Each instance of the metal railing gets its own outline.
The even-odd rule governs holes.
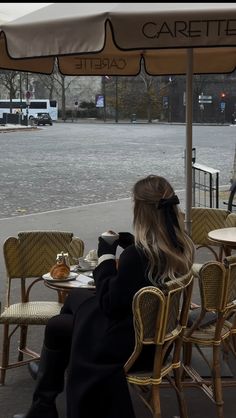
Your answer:
[[[204,165],[193,162],[192,167],[192,183],[193,187],[192,206],[198,206],[214,208],[219,208],[219,175],[220,171]]]

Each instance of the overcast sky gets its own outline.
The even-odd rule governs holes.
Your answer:
[[[38,9],[53,3],[0,3],[0,21],[8,21],[13,20],[19,17]]]

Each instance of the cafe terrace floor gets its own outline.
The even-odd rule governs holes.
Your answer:
[[[118,231],[132,231],[132,204],[129,198],[121,200],[94,204],[61,210],[31,215],[24,215],[11,218],[0,219],[0,243],[1,247],[6,238],[24,230],[58,230],[71,231],[85,241],[85,253],[92,249],[97,247],[97,238],[104,230],[111,229]],[[6,385],[0,388],[0,418],[11,418],[13,414],[26,411],[30,404],[34,382],[29,374],[27,366],[7,371]],[[216,418],[216,407],[200,390],[186,387],[185,391],[188,404],[189,418]],[[161,395],[163,418],[171,418],[178,415],[176,400],[173,390],[162,388]],[[225,418],[235,418],[235,388],[225,388],[224,392],[225,408]],[[42,345],[44,327],[31,327],[29,338],[31,347],[36,350]],[[150,414],[131,391],[137,418],[149,418]],[[50,299],[56,299],[56,292],[41,285],[37,291],[36,298],[48,299],[50,291]],[[0,286],[0,301],[4,302],[4,279],[5,275],[4,264],[1,251],[0,258],[1,281]],[[58,398],[59,418],[66,418],[65,411],[65,397],[63,392]],[[230,369],[224,366],[223,374],[230,376],[232,371],[236,372],[236,365],[232,363]],[[209,254],[204,250],[199,257],[200,262],[207,261]],[[196,286],[193,295],[193,301],[198,303],[199,299]],[[196,356],[194,361],[198,363],[200,369],[205,371],[204,367]],[[180,201],[184,203],[184,196],[179,195]],[[0,342],[2,339],[2,326],[0,332]]]

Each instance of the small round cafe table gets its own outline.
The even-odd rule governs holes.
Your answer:
[[[94,282],[93,278],[89,275],[85,275],[90,273],[92,272],[85,272],[85,274],[80,273],[74,274],[74,276],[69,280],[70,279],[61,280],[57,280],[49,279],[49,273],[46,274],[41,277],[43,277],[45,286],[49,288],[57,291],[58,295],[58,301],[63,304],[68,293],[74,289],[83,288],[94,290],[95,288]]]
[[[231,251],[232,249],[236,249],[236,227],[230,227],[228,228],[224,228],[213,230],[208,233],[208,236],[210,240],[221,244],[225,253],[226,257],[227,256],[231,255]]]

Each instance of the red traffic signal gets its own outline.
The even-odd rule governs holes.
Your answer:
[[[226,96],[227,95],[223,92],[222,93],[221,91],[220,96],[223,100]]]

